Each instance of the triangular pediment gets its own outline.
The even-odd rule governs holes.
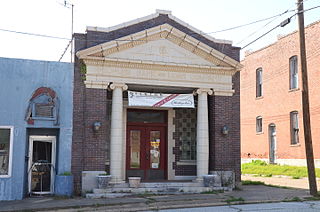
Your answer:
[[[168,24],[158,26],[124,37],[82,50],[77,53],[77,56],[81,59],[85,59],[98,60],[102,58],[109,60],[122,61],[128,61],[141,63],[145,62],[150,63],[173,64],[182,66],[187,65],[197,66],[222,67],[236,70],[240,68],[240,63],[215,49],[184,33]]]
[[[117,59],[144,61],[152,61],[158,63],[173,63],[178,64],[199,65],[203,65],[212,66],[212,63],[197,55],[179,46],[174,44],[166,39],[158,39],[160,40],[151,41],[147,43],[140,45],[118,52],[113,53],[107,56],[108,58]]]

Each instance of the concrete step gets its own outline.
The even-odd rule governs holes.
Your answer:
[[[155,188],[172,187],[202,187],[203,185],[203,183],[193,182],[148,182],[146,183],[140,183],[140,188]],[[117,184],[111,184],[110,187],[115,188],[125,188],[129,187],[129,184],[127,183],[121,183]]]
[[[228,190],[228,188],[222,187],[198,187],[195,186],[191,187],[165,187],[159,188],[161,187],[145,188],[141,187],[137,188],[116,188],[98,189],[94,189],[92,193],[85,194],[87,198],[109,198],[125,196],[139,194],[144,194],[148,193],[157,194],[173,194],[190,193],[194,193],[213,192],[219,190]]]

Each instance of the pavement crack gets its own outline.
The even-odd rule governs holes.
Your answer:
[[[239,212],[244,211],[242,209],[237,207],[233,205],[229,205],[229,208],[237,210]]]
[[[310,206],[308,207],[311,209],[315,209],[314,206],[317,205],[313,202],[302,202],[304,203]]]

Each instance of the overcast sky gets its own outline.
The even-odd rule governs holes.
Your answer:
[[[80,33],[84,33],[87,26],[109,27],[138,18],[155,13],[156,9],[171,10],[173,15],[196,28],[218,39],[225,39],[233,41],[233,45],[242,47],[272,28],[288,17],[295,14],[295,11],[290,11],[296,9],[296,0],[68,0],[67,2],[74,4],[74,32]],[[1,30],[8,30],[31,33],[41,34],[65,38],[71,38],[71,9],[63,6],[64,0],[1,0],[0,6],[0,57],[21,58],[43,60],[58,61],[69,41],[64,39],[47,38],[2,31]],[[263,38],[243,50],[242,53],[247,50],[255,50],[276,41],[278,35],[284,35],[297,29],[297,19],[295,15],[290,24],[283,28],[278,28]],[[283,15],[245,27],[220,33],[210,33],[216,31],[225,29],[248,23],[280,14],[288,10],[290,10]],[[320,8],[316,8],[305,13],[305,25],[309,24],[320,19]],[[320,6],[320,0],[305,0],[304,9]],[[70,50],[68,50],[62,61],[70,61]]]

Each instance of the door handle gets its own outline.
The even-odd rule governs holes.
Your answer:
[[[149,160],[149,153],[146,153],[146,160]]]

